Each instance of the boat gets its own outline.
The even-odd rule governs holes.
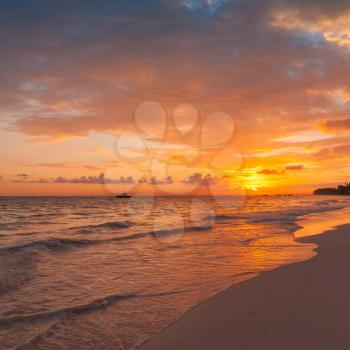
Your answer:
[[[132,198],[130,197],[132,196],[127,193],[121,193],[121,194],[116,196],[116,198]]]

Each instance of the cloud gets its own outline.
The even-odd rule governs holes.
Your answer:
[[[95,147],[90,147],[86,150],[90,153],[94,153],[92,154],[98,153],[102,153],[106,152],[106,149],[104,147],[98,146],[93,146]]]
[[[172,176],[168,176],[163,179],[158,179],[158,177],[157,176],[153,176],[149,179],[148,179],[145,177],[140,178],[138,181],[138,183],[143,184],[148,184],[146,183],[153,185],[169,185],[174,183]]]
[[[54,162],[40,162],[38,163],[29,163],[23,164],[24,166],[33,167],[37,167],[56,168],[74,168],[79,166],[79,164],[78,163],[70,162],[62,162],[58,163]]]
[[[84,184],[132,184],[136,183],[136,182],[132,176],[125,177],[123,176],[117,179],[114,179],[106,178],[104,174],[102,173],[98,176],[84,176],[77,178],[68,178],[60,176],[54,179],[52,182],[57,183],[63,183]]]
[[[89,170],[95,170],[99,171],[102,170],[102,167],[93,165],[84,165],[85,168]]]
[[[285,171],[294,171],[303,170],[305,166],[301,165],[292,164],[290,165],[285,166],[283,170],[271,169],[268,168],[260,170],[257,172],[258,174],[269,175],[281,175],[285,173]]]
[[[217,178],[215,178],[210,174],[202,175],[204,174],[199,173],[195,173],[191,175],[184,180],[183,183],[187,185],[198,185],[209,186],[215,184],[217,180]]]
[[[127,185],[141,183],[146,183],[152,185],[170,185],[174,183],[173,177],[168,176],[163,179],[158,179],[155,175],[149,179],[143,177],[137,180],[132,176],[121,176],[118,178],[107,178],[103,172],[99,176],[84,176],[69,178],[62,176],[58,176],[52,179],[47,179],[43,178],[39,180],[28,180],[24,175],[22,180],[14,180],[13,182],[41,183],[46,183],[69,184],[110,184]]]
[[[22,179],[26,179],[31,175],[29,175],[25,173],[19,173],[21,174],[17,174],[17,177],[24,178]]]
[[[44,168],[54,168],[69,169],[80,168],[82,167],[86,169],[100,171],[104,168],[101,166],[89,164],[84,164],[73,162],[61,162],[57,163],[53,162],[42,162],[40,163],[29,163],[22,164],[25,166],[35,168],[39,168],[37,167]]]
[[[289,165],[285,166],[285,170],[291,171],[295,171],[304,170],[304,166],[299,164],[294,164],[296,165],[291,164],[293,165]]]
[[[343,13],[332,17],[328,16],[310,17],[305,17],[301,10],[296,8],[288,8],[275,12],[271,25],[285,29],[308,33],[315,36],[318,35],[322,37],[325,41],[336,44],[341,46],[350,47],[350,13],[349,8]]]
[[[48,117],[40,116],[31,116],[16,120],[7,130],[11,131],[20,132],[27,135],[36,137],[29,142],[36,144],[48,142],[59,142],[71,138],[80,137],[84,137],[95,131],[110,133],[114,133],[120,130],[121,123],[119,122],[114,113],[109,112],[108,117],[102,117],[98,114],[91,116],[85,116],[85,115],[69,117],[57,116]],[[40,113],[45,113],[44,111]]]
[[[314,130],[310,131],[304,130],[304,132],[300,132],[294,135],[290,135],[279,138],[273,139],[273,141],[287,143],[298,143],[315,142],[325,140],[332,138],[333,138],[333,136],[317,131]]]
[[[32,154],[38,158],[30,161],[41,163],[40,155],[47,151],[44,146],[21,146],[17,140],[28,140],[32,143],[58,143],[75,137],[78,147],[71,150],[73,159],[79,159],[79,149],[97,153],[84,159],[82,164],[47,162],[38,166],[58,169],[56,173],[67,176],[60,168],[87,168],[82,174],[100,171],[97,161],[99,149],[88,150],[89,145],[96,145],[97,133],[130,135],[137,127],[134,120],[135,109],[144,101],[155,101],[164,105],[169,123],[176,107],[184,103],[193,104],[198,110],[199,119],[196,127],[200,128],[206,116],[219,110],[233,117],[236,125],[235,146],[242,154],[247,154],[248,167],[272,172],[276,164],[302,163],[312,157],[337,156],[345,151],[334,148],[347,141],[314,129],[320,120],[325,120],[325,131],[348,130],[348,93],[350,89],[348,31],[349,1],[289,0],[213,1],[188,1],[149,0],[125,1],[115,0],[59,2],[54,0],[46,3],[28,0],[25,9],[16,1],[0,2],[0,31],[7,34],[0,44],[1,57],[0,116],[0,128],[12,133],[19,154]],[[205,175],[201,174],[184,179],[185,183],[210,183],[216,179]],[[61,160],[62,150],[61,145],[52,145],[49,150],[53,160]],[[100,181],[86,177],[65,178],[66,181]],[[195,144],[194,137],[190,136],[177,142]],[[153,119],[145,116],[151,130],[157,126]],[[24,163],[19,156],[11,162]],[[158,176],[154,183],[166,181]],[[328,146],[323,155],[319,149]],[[164,144],[177,141],[167,139]],[[296,147],[287,149],[288,143]],[[88,143],[82,138],[91,137]],[[112,181],[124,181],[118,178]]]
[[[156,177],[157,176],[152,176],[149,182],[152,185],[160,185],[169,184],[173,184],[174,182],[171,176],[167,176],[165,179],[161,180]]]
[[[350,151],[350,144],[342,144],[344,145],[340,145],[332,147],[327,147],[320,150],[316,153],[315,152],[314,157],[318,160],[334,159],[337,158],[349,157]]]
[[[83,167],[89,170],[93,170],[100,171],[104,168],[103,167],[95,165],[86,164],[82,164],[75,162],[41,162],[37,163],[29,163],[23,164],[24,166],[33,167],[51,168],[55,168],[70,169]]]
[[[248,140],[249,147],[254,147],[258,141],[281,131],[285,128],[277,122],[273,131],[269,126],[280,117],[279,113],[283,110],[285,123],[302,132],[308,120],[317,119],[309,110],[321,106],[318,99],[311,100],[304,92],[311,88],[323,89],[327,87],[350,86],[347,76],[349,61],[347,55],[338,48],[330,47],[322,43],[315,45],[315,39],[284,28],[280,22],[271,27],[271,16],[290,9],[297,11],[299,23],[315,23],[321,28],[323,16],[340,25],[339,16],[346,13],[350,6],[345,2],[330,5],[320,1],[225,1],[186,1],[169,1],[157,0],[130,2],[102,0],[99,4],[78,2],[63,7],[58,2],[44,7],[31,1],[24,12],[19,5],[13,5],[10,10],[3,3],[0,29],[8,34],[9,40],[2,41],[0,50],[8,54],[0,60],[2,68],[2,85],[0,89],[0,114],[6,116],[7,129],[33,138],[31,142],[58,142],[75,137],[85,137],[96,132],[121,133],[134,127],[133,115],[137,106],[145,100],[154,100],[164,104],[168,113],[183,102],[192,103],[200,110],[200,118],[213,111],[213,107],[234,116],[240,131]],[[322,101],[322,109],[335,108],[330,101]]]
[[[263,169],[257,172],[258,174],[269,175],[279,175],[283,173],[284,172],[281,172],[275,169]]]
[[[321,128],[325,129],[327,131],[349,131],[350,129],[350,118],[345,118],[347,119],[333,120],[329,120],[321,124]]]

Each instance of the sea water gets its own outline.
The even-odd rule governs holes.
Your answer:
[[[0,203],[0,349],[94,350],[131,349],[159,332],[194,306],[230,286],[282,265],[310,258],[314,254],[312,245],[298,243],[294,238],[294,233],[298,228],[298,221],[307,216],[340,211],[349,206],[349,198],[343,197],[290,196],[257,196],[248,198],[224,197],[217,198],[203,197],[135,197],[127,200],[110,197],[1,197]]]

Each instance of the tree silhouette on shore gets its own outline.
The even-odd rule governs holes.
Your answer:
[[[336,186],[338,187],[330,188],[320,188],[315,190],[314,193],[314,194],[319,195],[350,195],[350,183],[345,183],[347,184]]]

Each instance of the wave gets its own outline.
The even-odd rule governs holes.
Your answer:
[[[168,236],[188,233],[194,231],[200,231],[209,230],[213,227],[209,225],[205,225],[207,226],[195,226],[184,228],[165,229],[161,230],[154,230],[146,232],[136,233],[131,235],[113,238],[105,240],[104,239],[104,243],[111,242],[121,241],[132,240],[148,237],[153,238],[159,238],[164,236]]]
[[[50,221],[44,220],[40,220],[42,221],[30,221],[30,224],[35,225],[57,225],[57,222]]]
[[[316,204],[321,205],[329,205],[335,203],[339,202],[338,201],[338,200],[333,199],[331,200],[322,200],[317,202]]]
[[[117,302],[123,301],[135,298],[142,298],[159,297],[176,294],[185,293],[193,291],[193,289],[185,289],[183,290],[176,290],[168,292],[150,293],[141,294],[136,293],[122,294],[108,295],[108,296],[93,300],[93,301],[83,304],[76,305],[54,310],[43,312],[34,313],[25,315],[11,316],[5,316],[0,318],[0,325],[11,325],[19,323],[37,321],[51,319],[73,315],[77,315],[81,314],[95,311],[106,308]]]
[[[100,224],[90,225],[80,226],[69,228],[72,230],[82,230],[101,229],[113,229],[128,228],[132,226],[132,223],[129,221],[116,221],[112,222],[107,222]]]
[[[10,317],[4,317],[0,318],[0,325],[10,325],[16,323],[31,322],[43,319],[48,319],[60,317],[65,316],[69,314],[79,314],[93,311],[105,308],[114,303],[118,301],[137,297],[135,294],[130,294],[122,295],[116,294],[118,295],[112,295],[98,299],[94,300],[91,302],[84,304],[77,305],[55,310],[50,311],[18,316]]]
[[[65,216],[65,214],[61,213],[36,213],[38,214],[33,214],[23,218],[29,218],[33,217],[31,218],[40,217],[58,217]]]
[[[226,221],[224,220],[247,220],[250,222],[254,223],[275,222],[294,223],[300,216],[304,216],[309,214],[318,213],[340,209],[344,208],[344,205],[338,205],[330,206],[328,204],[337,203],[331,200],[326,204],[322,205],[318,203],[319,207],[314,207],[308,208],[277,211],[253,212],[231,214],[227,214],[211,215],[206,218]]]
[[[271,234],[265,234],[267,235],[262,235],[241,240],[240,241],[239,243],[243,246],[249,246],[254,243],[255,244],[256,243],[266,248],[268,247],[273,248],[286,248],[286,247],[290,248],[294,248],[295,246],[295,244],[273,244],[268,244],[264,243],[265,238],[266,239],[269,239],[273,237]],[[259,244],[260,240],[264,242]]]
[[[290,221],[290,222],[294,221],[294,216],[292,215],[276,213],[270,214],[271,215],[264,213],[260,214],[256,213],[252,212],[254,213],[237,214],[221,215],[216,215],[215,218],[217,220],[247,220],[254,223],[272,222],[277,221]]]
[[[73,212],[72,215],[81,216],[89,216],[92,214],[88,212]]]
[[[24,251],[22,250],[40,249],[45,248],[43,249],[59,250],[71,247],[77,247],[118,242],[140,239],[148,237],[153,238],[158,238],[164,236],[184,233],[194,231],[200,231],[212,229],[210,225],[205,226],[195,226],[183,229],[181,228],[176,229],[142,232],[124,236],[102,239],[98,239],[94,240],[90,239],[81,239],[59,238],[49,238],[42,240],[34,241],[27,243],[6,247],[0,248],[0,252],[5,252],[10,253]]]
[[[64,238],[49,238],[44,240],[34,241],[14,246],[0,248],[0,252],[18,252],[23,250],[39,248],[56,249],[62,248],[66,247],[70,245],[86,245],[95,243],[95,241],[89,240],[76,240]]]
[[[156,230],[148,233],[150,234],[154,237],[158,238],[161,237],[169,236],[181,234],[192,231],[200,231],[209,230],[213,227],[212,226],[208,224],[208,225],[195,226],[191,227],[183,228],[167,229],[163,230]]]

